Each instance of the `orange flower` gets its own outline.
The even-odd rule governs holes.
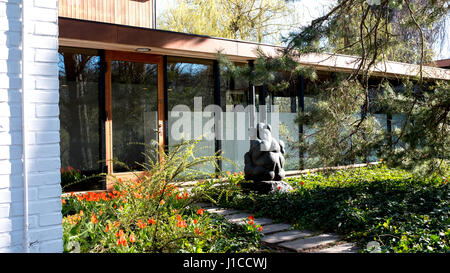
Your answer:
[[[204,211],[202,208],[198,210],[197,211],[198,216],[199,215],[203,215]]]
[[[120,236],[120,237],[117,241],[116,243],[118,246],[123,245],[121,246],[126,246],[127,244],[127,242],[125,236]]]
[[[229,176],[232,174],[230,173],[232,172],[228,171],[225,173]]]
[[[146,224],[143,222],[141,221],[143,220],[138,220],[137,224],[140,229],[141,229],[145,228]]]
[[[151,223],[152,225],[156,224],[156,221],[154,219],[150,218],[148,221],[149,226]]]
[[[198,222],[198,220],[196,219],[194,219],[194,224],[197,224]]]
[[[136,239],[134,234],[131,234],[129,238],[129,240],[132,244],[133,243],[137,240]]]
[[[164,205],[165,203],[164,199],[163,201],[162,199],[160,202],[160,205]]]
[[[124,231],[121,229],[120,231],[115,233],[115,236],[118,237],[124,237]]]
[[[179,221],[177,224],[178,227],[183,228],[187,227],[186,221],[182,220],[183,221]]]
[[[94,212],[91,217],[91,223],[93,223],[93,224],[98,222],[96,216]]]
[[[200,229],[197,227],[194,232],[196,233],[194,234],[197,234],[201,236],[205,235],[204,234],[201,230],[200,232]]]
[[[258,230],[259,230],[260,233],[263,229],[261,225]]]
[[[240,170],[239,173],[239,175],[242,175],[243,174]]]
[[[180,220],[181,222],[182,218],[180,214],[179,214],[177,214],[177,220]]]
[[[120,222],[116,221],[115,222],[114,220],[113,225],[116,227],[120,226]]]
[[[110,228],[108,224],[105,228],[105,233],[107,233],[110,229]]]
[[[66,200],[65,199],[61,199],[61,203],[64,204],[66,204]]]

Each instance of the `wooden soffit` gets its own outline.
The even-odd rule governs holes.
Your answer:
[[[198,35],[113,24],[59,17],[59,46],[68,46],[133,52],[139,47],[151,48],[150,54],[209,59],[216,59],[218,51],[227,56],[231,61],[244,62],[258,58],[258,49],[268,56],[277,56],[283,48],[278,46]],[[360,59],[354,56],[310,53],[301,55],[297,60],[300,64],[311,66],[320,71],[351,72],[357,69]],[[419,73],[419,65],[387,61],[377,64],[372,70],[372,75],[376,76],[393,78],[402,77],[417,77]],[[428,66],[423,66],[423,78],[450,80],[450,70]]]
[[[134,51],[140,47],[144,47],[152,49],[149,53],[154,54],[212,59],[216,59],[219,51],[233,61],[245,62],[249,60],[257,58],[257,52],[258,48],[270,56],[274,56],[280,47],[249,42],[218,38],[152,29],[127,26],[59,17],[59,44],[62,46],[73,46],[124,51]]]

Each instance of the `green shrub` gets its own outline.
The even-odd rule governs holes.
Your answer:
[[[365,248],[368,242],[375,240],[380,243],[383,252],[446,252],[450,249],[449,236],[449,188],[446,177],[433,177],[426,179],[417,178],[407,171],[395,169],[389,169],[384,166],[378,166],[326,173],[321,173],[304,175],[285,179],[295,190],[290,193],[280,193],[264,195],[253,194],[245,195],[237,192],[229,197],[228,201],[222,198],[220,205],[249,210],[256,215],[262,215],[293,224],[298,228],[309,229],[325,232],[336,232],[344,235],[346,239],[358,242],[361,248]]]

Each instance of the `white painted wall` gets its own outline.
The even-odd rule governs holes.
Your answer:
[[[0,0],[0,252],[63,252],[62,233],[59,139],[59,93],[57,64],[58,60],[58,19],[57,0]],[[22,2],[26,3],[24,16],[25,38],[22,42]],[[22,91],[22,57],[25,61],[24,78],[24,87]],[[26,134],[25,149],[22,135],[23,121]],[[22,96],[24,92],[25,98],[24,117],[22,113]],[[24,176],[24,165],[28,167],[27,176]],[[26,155],[26,165],[22,159],[24,150]],[[27,194],[23,191],[28,183]],[[25,208],[29,208],[26,215]]]

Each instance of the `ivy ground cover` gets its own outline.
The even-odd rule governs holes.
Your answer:
[[[450,207],[448,176],[435,176],[427,178],[419,178],[404,170],[392,169],[380,164],[380,166],[368,167],[329,173],[308,174],[285,180],[295,189],[289,193],[278,193],[265,195],[253,194],[243,194],[239,191],[219,200],[222,206],[249,210],[257,216],[263,216],[290,223],[300,229],[308,229],[325,232],[335,232],[343,235],[347,240],[357,242],[362,251],[366,251],[367,243],[375,241],[380,245],[379,252],[448,252],[450,248],[450,223],[449,219]],[[218,194],[211,193],[217,198]]]

